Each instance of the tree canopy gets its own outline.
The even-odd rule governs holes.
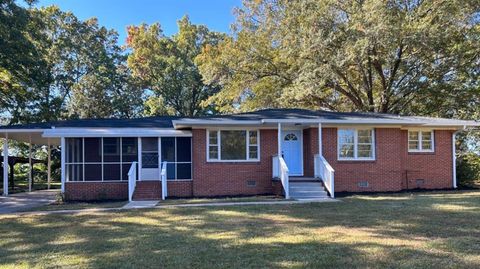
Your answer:
[[[128,57],[128,65],[131,69],[134,77],[138,79],[144,87],[149,89],[153,93],[147,101],[146,114],[151,115],[163,114],[186,115],[191,116],[211,113],[213,108],[202,104],[206,99],[220,90],[219,86],[204,83],[194,60],[206,45],[216,45],[224,38],[224,34],[210,31],[205,26],[192,24],[186,16],[178,22],[179,32],[170,37],[164,35],[159,24],[133,26],[128,29],[127,45],[132,50]]]
[[[266,107],[289,107],[326,108],[343,111],[371,111],[397,113],[429,112],[427,106],[436,106],[441,99],[455,100],[454,92],[471,101],[478,102],[478,92],[473,100],[471,90],[478,91],[478,67],[480,55],[479,26],[479,0],[426,1],[380,0],[363,1],[351,0],[340,1],[330,0],[321,1],[311,0],[299,1],[277,0],[246,0],[237,12],[237,19],[234,25],[234,35],[215,46],[207,46],[197,60],[206,82],[222,86],[223,90],[208,100],[213,104],[217,104],[222,111],[243,110]]]

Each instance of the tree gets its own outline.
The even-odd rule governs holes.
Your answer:
[[[186,16],[178,21],[179,32],[171,37],[164,36],[159,24],[134,26],[128,28],[127,46],[132,50],[128,58],[128,65],[131,69],[134,77],[140,81],[144,88],[149,89],[152,93],[149,99],[147,113],[171,113],[177,115],[186,115],[191,116],[205,114],[211,112],[212,108],[201,104],[210,96],[218,92],[219,87],[205,84],[194,61],[196,57],[206,45],[215,45],[224,38],[223,34],[210,31],[203,25],[193,25]],[[154,108],[155,105],[164,105],[164,108]]]
[[[441,99],[449,95],[451,89],[461,85],[460,71],[476,65],[480,56],[478,0],[426,1],[381,0],[361,1],[354,0],[334,1],[245,0],[242,8],[237,10],[237,19],[234,25],[234,36],[214,46],[206,47],[197,59],[200,70],[206,82],[223,87],[222,91],[211,98],[208,102],[218,104],[224,112],[238,108],[245,110],[261,107],[278,107],[301,106],[309,108],[327,107],[333,110],[349,110],[400,113],[410,113],[424,109],[423,99],[434,97]]]
[[[70,12],[63,12],[58,7],[53,6],[33,11],[34,13],[44,24],[42,31],[45,37],[39,46],[48,64],[48,71],[50,76],[41,87],[37,89],[37,109],[32,117],[36,120],[54,120],[64,118],[92,118],[116,116],[125,117],[130,117],[138,115],[139,108],[135,107],[142,102],[142,90],[130,84],[131,74],[126,68],[126,58],[121,47],[117,44],[118,34],[114,31],[98,25],[98,21],[94,18],[82,21]],[[133,94],[139,101],[132,99]]]
[[[29,106],[29,102],[32,98],[33,94],[32,89],[45,75],[45,62],[36,46],[36,41],[39,37],[38,22],[31,15],[28,9],[17,5],[15,1],[11,0],[0,0],[0,113],[8,113],[15,119],[22,117]],[[24,1],[29,5],[35,1]]]

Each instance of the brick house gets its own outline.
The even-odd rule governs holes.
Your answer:
[[[1,127],[0,132],[3,138],[43,145],[58,145],[61,149],[61,174],[62,190],[67,200],[89,200],[164,199],[168,197],[201,197],[275,194],[296,199],[313,199],[345,192],[390,192],[411,189],[456,189],[455,152],[455,134],[461,130],[480,125],[474,121],[420,117],[412,117],[374,113],[347,113],[293,109],[267,109],[247,113],[189,118],[181,117],[153,117],[133,119],[97,119],[75,120]],[[8,162],[8,143],[4,148],[4,162]],[[8,175],[8,166],[4,166],[4,175]],[[8,196],[8,188],[4,188],[4,194]],[[8,181],[4,179],[4,186],[8,186]]]

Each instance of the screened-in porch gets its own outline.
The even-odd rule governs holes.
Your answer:
[[[77,137],[75,138],[65,138],[65,176],[66,182],[128,181],[128,172],[133,163],[137,163],[138,167],[137,180],[160,180],[161,163],[167,162],[167,180],[192,180],[191,137]]]

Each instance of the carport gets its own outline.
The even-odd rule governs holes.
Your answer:
[[[9,196],[9,171],[13,170],[13,164],[20,162],[28,163],[29,165],[28,183],[30,192],[32,189],[32,169],[34,163],[44,162],[46,161],[38,160],[32,158],[32,146],[34,145],[45,146],[47,151],[47,158],[46,162],[47,168],[47,179],[48,185],[50,185],[51,179],[51,146],[59,146],[60,139],[56,138],[49,138],[43,137],[43,133],[45,130],[41,124],[36,124],[32,125],[24,125],[20,128],[17,126],[4,126],[0,132],[0,137],[4,137],[3,152],[3,163],[9,165],[3,165],[3,196]],[[10,151],[8,141],[13,140],[20,142],[24,142],[29,144],[29,154],[28,158],[14,157],[9,156]],[[63,191],[63,183],[62,185],[62,193]]]
[[[41,163],[47,165],[47,161],[33,158],[29,158],[14,156],[8,156],[9,176],[9,188],[13,190],[14,190],[14,166],[17,164],[30,164],[31,161],[30,170],[31,168],[30,173],[32,173],[33,165],[36,164]],[[30,186],[29,184],[29,189],[30,191],[33,186],[33,179]],[[3,156],[1,156],[0,161],[3,166]],[[48,181],[48,187],[46,188],[50,189],[50,181]],[[33,178],[33,173],[32,175],[32,180]]]

